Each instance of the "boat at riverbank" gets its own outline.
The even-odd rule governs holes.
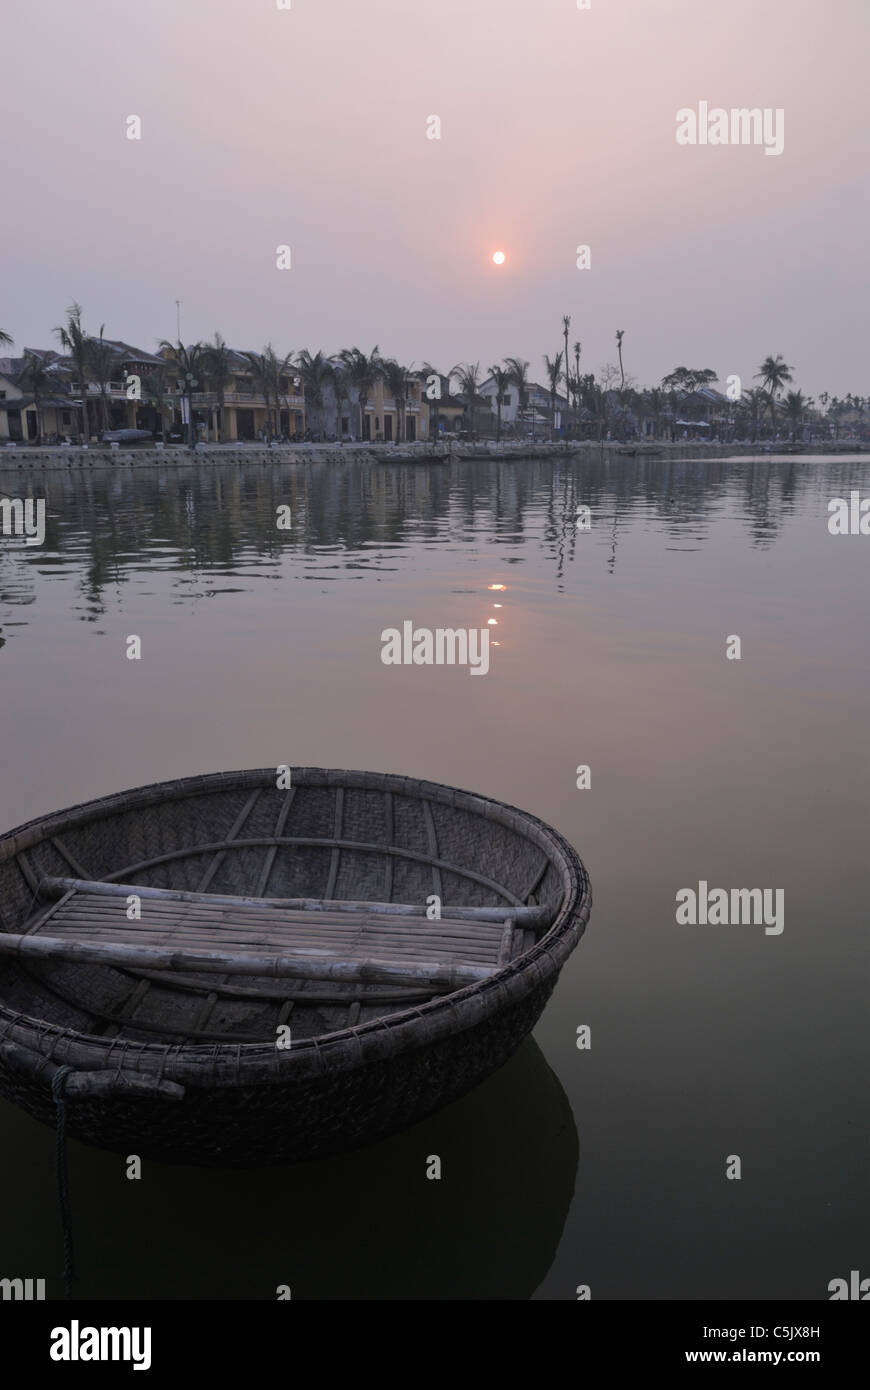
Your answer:
[[[86,1143],[174,1162],[234,1166],[289,1162],[341,1151],[403,1128],[468,1091],[508,1059],[535,1024],[589,917],[589,878],[571,845],[537,818],[499,802],[441,785],[385,774],[293,768],[291,788],[278,787],[274,768],[188,778],[129,791],[35,820],[0,838],[0,1093],[46,1123],[53,1122],[58,1094],[66,1097],[66,1131]]]
[[[635,446],[627,445],[620,445],[613,450],[618,455],[636,457],[653,457],[662,455],[664,452],[664,446],[640,445]]]

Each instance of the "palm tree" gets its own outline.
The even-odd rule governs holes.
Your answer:
[[[619,390],[620,410],[620,436],[623,440],[625,436],[625,402],[624,395],[625,377],[622,354],[622,344],[624,336],[624,330],[616,330],[616,337],[620,374],[620,386]]]
[[[289,394],[290,377],[294,370],[292,352],[287,354],[283,358],[279,358],[269,343],[265,353],[266,371],[270,393],[274,402],[275,418],[275,432],[279,439],[282,435],[281,403],[282,398]]]
[[[166,339],[160,341],[160,350],[168,354],[176,372],[179,384],[179,393],[187,403],[187,440],[189,447],[194,448],[195,437],[192,400],[195,388],[199,386],[202,378],[205,374],[204,346],[199,342],[186,346],[179,342],[174,345]]]
[[[112,369],[115,364],[116,355],[114,351],[104,340],[104,324],[101,324],[98,338],[88,339],[90,371],[99,388],[102,425],[104,431],[109,429],[109,417],[107,389],[111,381]]]
[[[785,399],[786,412],[792,426],[792,443],[796,443],[797,433],[802,424],[804,414],[808,403],[800,390],[788,392]]]
[[[616,335],[621,379],[620,386],[620,393],[624,388],[624,381],[625,379],[622,356],[622,343],[624,335],[624,330],[617,330]]]
[[[339,356],[348,370],[351,388],[357,392],[359,416],[359,440],[363,439],[364,433],[365,411],[368,400],[380,374],[381,362],[378,345],[367,355],[356,347],[342,350]]]
[[[306,403],[310,405],[311,410],[320,416],[321,431],[325,432],[324,404],[324,390],[329,378],[329,363],[320,349],[314,355],[307,349],[302,349],[297,356],[297,364],[303,384]]]
[[[263,397],[265,409],[265,427],[267,440],[271,445],[272,433],[272,422],[271,409],[273,372],[270,357],[274,357],[274,351],[269,343],[261,354],[253,352],[247,352],[243,354],[249,366],[254,392]]]
[[[0,346],[5,345],[11,345],[14,341],[13,337],[2,331],[0,331]]]
[[[396,442],[403,438],[406,432],[403,427],[406,407],[408,369],[393,359],[388,359],[382,362],[382,374],[389,394],[394,398],[396,406],[397,421]]]
[[[225,392],[227,384],[232,380],[232,358],[228,346],[220,333],[215,331],[213,343],[205,345],[203,352],[203,367],[210,386],[215,391],[217,399],[217,443],[223,443],[225,404]]]
[[[336,363],[329,362],[328,367],[329,379],[335,400],[336,412],[336,436],[338,440],[342,441],[342,406],[344,402],[350,403],[351,397],[351,376],[350,369],[340,360]]]
[[[88,407],[88,381],[90,373],[90,343],[82,324],[82,307],[74,301],[67,311],[67,323],[54,330],[62,346],[73,361],[74,376],[78,379],[81,395],[81,408],[82,442],[86,445],[90,437],[90,425]]]
[[[503,397],[511,383],[511,375],[508,368],[494,365],[489,368],[490,374],[496,385],[497,419],[497,441],[501,441],[502,403]]]
[[[54,378],[44,359],[37,354],[25,352],[24,363],[19,380],[26,390],[32,394],[37,418],[37,444],[41,444],[43,437],[43,400],[49,394]]]
[[[582,344],[576,340],[573,346],[575,367],[575,381],[576,385],[575,404],[575,409],[579,419],[580,393],[580,360],[582,349]]]
[[[759,371],[755,375],[756,379],[761,379],[763,388],[767,389],[772,428],[775,434],[776,418],[776,398],[781,392],[783,385],[792,381],[791,369],[779,353],[775,358],[771,356],[766,357],[762,363]]]
[[[507,357],[505,361],[511,383],[516,386],[518,397],[518,416],[524,416],[527,409],[530,386],[528,374],[530,363],[517,357]],[[533,435],[534,433],[534,415],[533,417]]]
[[[440,409],[440,387],[443,379],[439,369],[428,362],[424,362],[421,369],[423,375],[427,378],[434,376],[438,378],[439,386],[439,395],[433,398],[430,404],[431,428],[430,432],[433,439],[437,440],[439,431]],[[449,377],[448,379],[448,394],[449,392]]]
[[[456,364],[447,375],[450,377],[455,376],[459,384],[461,394],[464,398],[464,407],[468,422],[468,429],[470,436],[474,431],[474,407],[481,402],[480,389],[480,362],[472,364]]]
[[[750,413],[751,429],[751,442],[756,442],[758,436],[760,423],[768,403],[768,395],[761,386],[750,390],[747,394],[747,399]]]
[[[562,355],[561,350],[552,361],[545,353],[543,357],[546,372],[549,380],[551,404],[551,437],[554,431],[556,396],[561,375]]]
[[[570,315],[563,315],[564,357],[564,371],[566,386],[566,411],[565,430],[566,436],[568,423],[567,416],[567,412],[570,401],[570,360],[568,343],[571,320]]]
[[[166,418],[167,406],[171,401],[165,370],[158,368],[145,378],[142,384],[142,398],[145,403],[150,405],[156,410],[160,424],[160,429],[162,442],[166,444]]]

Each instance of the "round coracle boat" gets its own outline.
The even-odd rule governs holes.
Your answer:
[[[172,1162],[231,1167],[293,1162],[343,1151],[404,1128],[467,1092],[506,1061],[533,1028],[590,916],[589,877],[571,845],[537,818],[492,799],[401,776],[342,770],[295,768],[229,772],[150,785],[42,817],[0,837],[0,1094],[48,1124],[62,1099],[67,1133],[89,1144]]]

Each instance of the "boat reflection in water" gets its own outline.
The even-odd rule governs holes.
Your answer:
[[[69,1146],[78,1277],[72,1294],[78,1298],[277,1299],[279,1286],[288,1286],[294,1299],[528,1299],[551,1267],[573,1195],[578,1156],[578,1139],[568,1098],[531,1037],[508,1063],[469,1094],[401,1134],[350,1154],[293,1167],[242,1171],[175,1167],[144,1162],[141,1181],[127,1181],[125,1159],[74,1143]],[[53,1273],[58,1264],[57,1212],[53,1198],[52,1139],[41,1125],[0,1101],[0,1126],[15,1141],[6,1147],[4,1167],[11,1190],[22,1190],[38,1176],[46,1200],[7,1208],[4,1219],[4,1265]],[[440,1181],[425,1176],[436,1154],[442,1163]],[[47,1279],[48,1297],[60,1297],[60,1279]]]

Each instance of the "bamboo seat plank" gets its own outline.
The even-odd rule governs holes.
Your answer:
[[[430,921],[421,905],[325,899],[275,899],[204,892],[228,849],[242,843],[235,839],[256,802],[254,795],[247,800],[195,890],[163,889],[121,882],[46,876],[39,882],[39,895],[55,901],[25,926],[22,936],[0,935],[0,954],[30,955],[38,958],[99,962],[126,970],[217,972],[231,979],[242,975],[331,982],[347,987],[381,984],[404,990],[437,992],[483,981],[536,941],[538,930],[552,920],[552,909],[541,905],[470,906],[443,907],[439,918]],[[336,852],[332,855],[326,887],[327,894],[334,892],[338,877],[344,797],[337,795],[334,812]],[[427,823],[433,882],[441,888],[437,837],[431,811]],[[129,921],[126,907],[131,896],[139,899],[139,917]],[[272,868],[268,855],[257,882],[265,887]],[[212,1008],[220,988],[207,990]]]
[[[59,922],[56,934],[72,935],[86,933],[122,938],[148,938],[212,942],[224,944],[230,940],[256,946],[259,941],[286,947],[305,945],[320,946],[336,951],[355,952],[367,945],[378,944],[391,949],[417,951],[438,951],[461,956],[468,955],[495,960],[498,954],[498,942],[488,945],[455,937],[412,936],[372,931],[359,932],[353,939],[324,933],[284,932],[276,929],[266,932],[226,925],[219,931],[210,930],[204,925],[192,928],[181,925],[171,928],[163,928],[147,923],[120,923],[74,920]]]
[[[159,930],[138,924],[124,924],[118,929],[113,925],[95,925],[91,923],[60,923],[57,931],[43,930],[42,935],[62,935],[68,937],[90,935],[119,940],[147,940],[221,946],[233,943],[242,948],[256,948],[261,944],[281,949],[323,949],[335,954],[354,956],[372,952],[373,948],[402,953],[436,955],[446,958],[473,959],[496,962],[498,956],[497,942],[493,949],[463,943],[455,939],[400,938],[392,935],[361,933],[358,939],[352,941],[326,936],[310,936],[305,934],[263,933],[227,929],[217,932],[178,929],[173,931]]]
[[[310,914],[290,911],[266,914],[218,906],[210,911],[204,906],[191,909],[148,905],[131,926],[140,923],[156,930],[181,928],[213,930],[222,926],[263,934],[278,931],[350,941],[362,932],[417,940],[454,939],[490,948],[501,940],[504,929],[503,924],[476,924],[443,917],[435,922],[424,918],[392,918],[375,914],[352,918],[339,915],[333,918],[317,913]],[[111,925],[128,921],[125,910],[101,898],[77,895],[70,898],[59,913],[56,906],[54,916],[60,915],[63,921]]]
[[[456,936],[466,940],[491,943],[501,939],[504,923],[471,923],[447,916],[431,921],[423,917],[391,917],[377,913],[367,914],[341,914],[336,915],[287,910],[283,912],[268,913],[242,908],[234,909],[218,904],[213,910],[204,905],[188,907],[148,903],[143,906],[140,920],[156,924],[164,922],[205,923],[223,922],[248,926],[257,931],[268,931],[278,926],[351,937],[361,929],[374,928],[388,932],[407,933],[430,936]],[[127,920],[125,908],[103,898],[75,895],[66,911],[65,919],[120,921]]]
[[[259,951],[273,956],[282,954],[321,956],[325,958],[363,961],[372,956],[387,956],[397,959],[425,960],[432,963],[466,963],[492,967],[496,963],[492,955],[481,952],[452,951],[436,946],[397,946],[394,942],[368,939],[349,950],[325,941],[312,942],[301,940],[290,942],[281,940],[218,936],[155,933],[134,931],[120,933],[109,930],[60,928],[52,934],[56,939],[67,942],[84,941],[109,944],[113,943],[197,950]]]
[[[412,914],[391,912],[387,904],[353,905],[353,911],[296,908],[286,905],[294,900],[255,900],[202,893],[172,893],[143,889],[140,918],[127,919],[126,898],[137,889],[132,885],[108,885],[66,879],[43,881],[44,894],[63,894],[19,936],[0,934],[0,953],[96,962],[128,969],[180,970],[354,983],[382,983],[424,989],[458,988],[486,979],[505,963],[519,908],[505,918],[500,909],[491,910],[495,920],[443,917],[431,921],[416,907]]]

